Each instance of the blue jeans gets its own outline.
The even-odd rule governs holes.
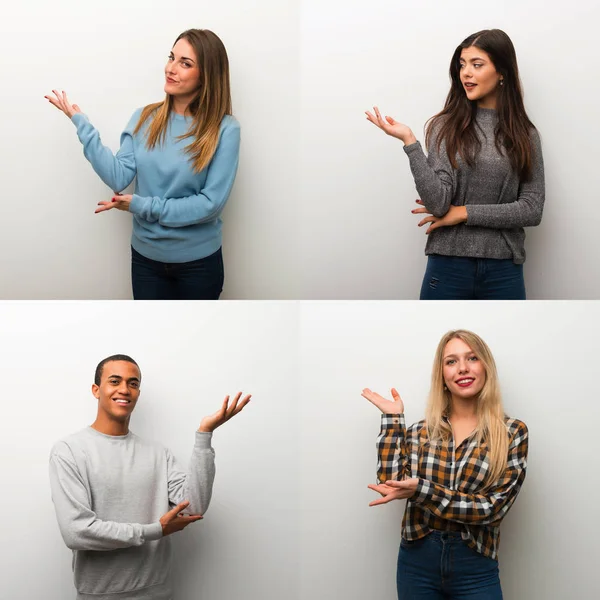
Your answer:
[[[522,264],[514,264],[511,259],[488,259],[445,256],[433,254],[428,256],[428,262],[421,289],[420,300],[525,300],[526,296]]]
[[[402,540],[398,556],[397,579],[398,600],[502,600],[502,593],[499,578],[498,562],[479,553],[471,548],[462,540],[460,532],[444,532],[434,531],[419,540],[413,541]]]
[[[132,248],[132,279],[133,295],[135,300],[217,300],[221,293],[224,280],[224,269],[221,249],[208,257],[184,263],[165,263],[148,259]]]

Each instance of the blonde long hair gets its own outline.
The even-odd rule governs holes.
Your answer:
[[[445,346],[451,340],[457,338],[466,343],[482,363],[485,369],[486,379],[477,401],[477,416],[476,437],[478,445],[485,441],[488,448],[488,457],[490,468],[484,482],[484,487],[487,488],[497,481],[506,468],[509,441],[496,366],[492,353],[486,343],[474,333],[466,330],[454,330],[446,333],[439,342],[436,352],[432,371],[431,386],[426,412],[426,422],[429,439],[447,441],[452,438],[452,429],[442,417],[450,413],[451,405],[451,393],[446,389],[443,374],[443,359]]]
[[[196,55],[200,73],[200,86],[197,95],[187,108],[193,116],[193,122],[188,131],[177,139],[193,138],[192,142],[184,149],[192,158],[194,171],[197,173],[203,170],[210,162],[216,150],[219,138],[220,125],[224,115],[232,115],[232,108],[229,75],[229,63],[225,47],[219,37],[210,30],[190,29],[180,34],[175,41],[174,45],[181,39],[188,41],[193,48]],[[173,103],[172,95],[167,94],[165,100],[147,106],[143,109],[139,120],[134,130],[134,134],[138,133],[146,121],[152,117],[146,136],[146,147],[151,150],[159,143],[164,143]]]

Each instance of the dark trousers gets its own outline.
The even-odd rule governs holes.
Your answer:
[[[525,300],[526,296],[522,264],[514,264],[511,259],[486,259],[435,255],[429,255],[426,270],[421,289],[420,300]]]
[[[224,267],[221,249],[208,257],[184,263],[165,263],[148,259],[131,248],[132,254],[132,279],[133,295],[135,300],[217,300],[222,292],[224,277]]]
[[[402,540],[398,556],[397,579],[398,600],[502,600],[502,593],[499,578],[499,571],[497,561],[487,557],[470,548],[461,538],[461,534],[456,532],[443,532],[433,531],[422,539],[410,542]]]

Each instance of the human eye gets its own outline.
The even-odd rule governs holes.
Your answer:
[[[479,360],[477,356],[473,355],[470,358],[469,356],[469,360],[473,361],[477,361]]]
[[[172,54],[168,56],[168,59],[169,61],[173,61],[174,60],[174,56]]]
[[[108,380],[111,385],[118,385],[119,381],[118,379],[114,378]]]
[[[139,382],[130,382],[130,387],[135,388],[133,389],[138,389],[139,387]]]
[[[449,359],[446,361],[446,365],[450,365],[454,363],[455,361],[455,359]]]
[[[481,63],[477,63],[473,65],[475,66],[474,67],[478,68],[483,66],[483,64]]]

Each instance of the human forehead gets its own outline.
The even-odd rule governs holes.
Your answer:
[[[192,45],[184,38],[182,38],[176,42],[171,51],[175,57],[185,57],[194,61],[197,62],[197,58]]]
[[[481,49],[475,46],[472,46],[461,50],[460,60],[465,61],[473,61],[477,59],[489,61],[491,62],[489,55]]]
[[[112,377],[117,377],[123,379],[135,379],[140,380],[141,376],[139,368],[134,364],[128,361],[110,361],[105,363],[103,367],[102,377],[103,381]]]
[[[444,357],[451,355],[455,355],[468,354],[473,353],[472,348],[463,340],[459,338],[452,338],[446,345],[443,353]]]

